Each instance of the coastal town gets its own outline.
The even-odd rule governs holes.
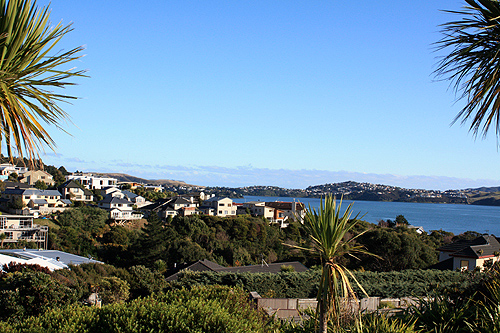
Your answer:
[[[0,0],[0,333],[125,333],[500,333],[500,182],[498,175],[500,132],[500,0],[397,2],[302,1],[92,1]]]

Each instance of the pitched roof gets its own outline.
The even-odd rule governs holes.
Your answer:
[[[72,264],[73,265],[77,265],[85,263],[102,263],[102,262],[89,258],[76,255],[61,251],[53,250],[35,250],[25,249],[27,250],[19,249],[1,249],[0,252],[1,253],[22,256],[28,259],[37,258],[42,258],[46,260],[53,260],[57,261],[57,258],[59,258],[59,262],[66,265]]]
[[[471,240],[463,240],[452,243],[438,248],[438,251],[447,252],[451,252],[450,256],[476,258],[487,257],[491,257],[500,252],[500,243],[496,237],[491,235],[483,235]]]
[[[73,180],[68,180],[59,186],[58,188],[81,188],[79,184],[78,184]]]
[[[231,199],[228,197],[213,197],[211,198],[206,200],[203,202],[208,202],[219,201],[225,199]]]
[[[117,197],[109,196],[107,196],[102,200],[97,203],[102,203],[119,204],[133,204],[131,201]]]
[[[167,277],[167,281],[176,280],[181,270],[202,271],[227,272],[244,273],[277,273],[281,272],[282,266],[289,266],[293,267],[296,272],[303,272],[308,270],[308,268],[299,262],[285,262],[255,265],[232,267],[225,267],[211,261],[204,259],[205,260],[200,260],[193,263],[179,266],[176,273]]]
[[[299,262],[281,262],[279,263],[275,263],[255,265],[244,266],[232,267],[223,267],[222,269],[218,269],[217,271],[226,272],[235,272],[242,273],[246,272],[253,273],[277,273],[281,272],[282,266],[289,266],[293,267],[294,271],[299,272],[303,272],[308,270],[306,266]]]
[[[266,206],[281,210],[292,210],[293,205],[291,204],[295,203],[296,205],[296,209],[299,210],[303,210],[305,209],[305,205],[303,203],[297,202],[285,202],[276,201],[272,202],[266,202],[265,204]]]
[[[3,192],[6,194],[28,195],[32,195],[51,196],[61,196],[60,192],[56,190],[48,190],[30,189],[8,188]]]

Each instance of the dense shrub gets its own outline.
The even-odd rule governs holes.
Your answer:
[[[33,317],[21,323],[9,325],[0,322],[0,328],[5,332],[49,332],[80,333],[90,332],[94,333],[115,332],[218,332],[272,332],[275,328],[266,315],[256,309],[248,302],[246,293],[240,289],[225,287],[212,286],[172,291],[158,296],[137,299],[129,303],[118,303],[106,306],[100,309],[92,307],[73,306],[52,310],[39,317]]]
[[[216,285],[239,286],[248,291],[257,291],[262,297],[295,298],[315,298],[320,277],[320,270],[310,270],[305,272],[283,272],[275,274],[267,273],[242,273],[212,272],[189,272],[181,273],[178,280],[172,283],[172,287],[188,287],[192,285]],[[453,271],[423,270],[408,270],[400,272],[352,272],[369,296],[390,297],[424,296],[433,291],[439,291],[451,287],[466,288],[472,283],[467,274]],[[363,296],[362,291],[353,283],[354,288],[358,295]]]

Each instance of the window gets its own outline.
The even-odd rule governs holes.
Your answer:
[[[219,203],[219,206],[225,206],[225,204],[223,203]]]
[[[469,268],[469,261],[467,260],[461,260],[460,262],[460,266],[461,270],[468,270]]]
[[[228,207],[231,207],[231,203],[228,203]]]
[[[219,214],[222,214],[222,211],[220,209]]]
[[[226,211],[225,209],[224,214],[227,215],[228,213],[227,209]]]

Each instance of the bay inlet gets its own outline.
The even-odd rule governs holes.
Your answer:
[[[350,203],[353,203],[353,218],[357,213],[364,220],[371,223],[377,224],[379,220],[385,220],[389,219],[394,220],[397,215],[404,215],[411,225],[423,227],[425,231],[436,230],[440,229],[458,234],[469,230],[481,233],[487,233],[500,236],[500,207],[496,206],[479,206],[473,205],[451,204],[416,203],[394,202],[372,201],[356,201],[344,200],[341,206],[345,209]],[[253,196],[246,196],[243,198],[233,199],[233,201],[238,203],[252,201],[295,201],[304,203],[306,207],[318,208],[320,204],[320,199],[312,198],[276,197]]]

